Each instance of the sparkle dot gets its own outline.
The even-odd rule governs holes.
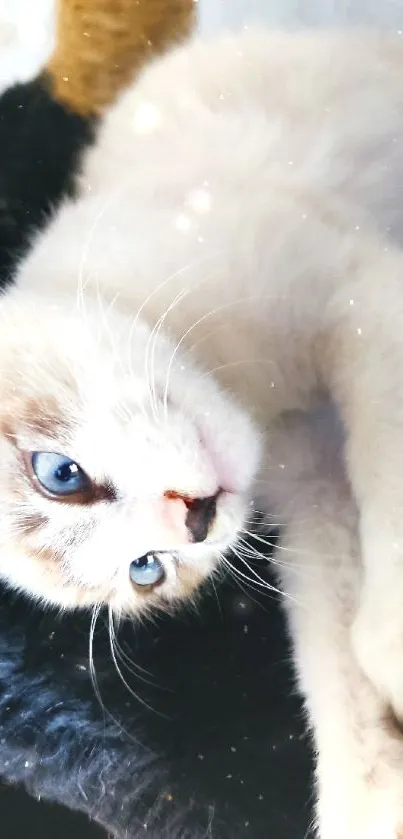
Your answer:
[[[354,304],[354,299],[350,299],[349,302],[350,306],[353,306]]]
[[[69,77],[67,76],[63,76],[62,79],[64,82],[68,82],[69,81]]]
[[[151,133],[160,125],[162,120],[161,113],[157,107],[152,103],[143,103],[138,106],[133,118],[133,127],[136,133],[141,134],[147,134]]]
[[[359,326],[359,328],[357,328],[357,333],[360,337],[362,334],[362,330]]]
[[[187,201],[188,205],[196,212],[201,214],[208,213],[211,208],[211,197],[209,192],[205,189],[196,189],[189,194]]]
[[[175,226],[179,231],[184,232],[188,232],[191,228],[191,221],[186,215],[182,214],[179,214],[175,220]]]

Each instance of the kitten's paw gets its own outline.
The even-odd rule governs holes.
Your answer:
[[[317,808],[317,839],[403,839],[403,742],[385,743],[390,735],[386,735],[383,752],[379,754],[379,764],[361,775],[354,771],[354,764],[345,765],[341,773],[337,768],[337,761],[332,769],[333,781],[328,772],[325,784],[319,779],[322,789]]]
[[[370,807],[367,796],[361,795],[359,790],[355,790],[357,800],[353,808],[345,812],[344,816],[335,820],[334,815],[329,819],[326,815],[319,820],[317,839],[403,839],[403,829],[396,825],[392,816],[385,812],[385,805]]]
[[[375,612],[369,615],[365,610],[360,610],[352,629],[352,643],[355,654],[362,669],[386,705],[393,709],[394,716],[403,723],[403,635],[397,631],[393,634],[393,624],[387,621],[378,623]]]

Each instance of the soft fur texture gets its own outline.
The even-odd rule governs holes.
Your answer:
[[[88,155],[81,181],[81,200],[66,204],[18,272],[15,286],[2,300],[0,346],[2,394],[1,574],[8,583],[61,606],[105,602],[117,612],[140,613],[188,597],[199,581],[216,567],[228,547],[248,533],[251,509],[262,504],[288,524],[283,580],[289,603],[299,670],[318,745],[319,831],[322,839],[397,838],[402,829],[401,746],[391,715],[403,716],[400,635],[400,382],[403,261],[398,247],[401,219],[399,188],[403,165],[399,144],[403,126],[403,51],[398,39],[369,36],[285,36],[247,35],[183,49],[150,68],[107,117],[96,149]],[[28,476],[22,453],[40,449],[63,452],[81,465],[96,485],[111,485],[114,495],[91,505],[64,504],[43,496]],[[297,417],[328,403],[330,394],[346,433],[347,476],[324,468],[319,432]],[[135,591],[129,580],[129,563],[149,551],[161,551],[166,579],[152,591]],[[187,528],[187,500],[217,497],[217,516],[206,540],[194,545]],[[359,662],[379,693],[359,670],[350,648],[350,628],[361,596],[352,638]],[[364,575],[361,579],[355,502],[359,508]],[[288,423],[296,422],[296,446]]]
[[[72,617],[69,640],[54,615],[42,621],[38,615],[27,616],[25,607],[25,623],[31,626],[31,641],[27,641],[20,624],[22,605],[3,598],[0,620],[1,633],[0,654],[0,715],[1,729],[0,772],[10,782],[23,783],[33,795],[82,811],[108,830],[108,835],[124,839],[145,834],[164,839],[200,839],[206,835],[203,826],[209,823],[209,809],[206,803],[199,807],[191,799],[181,795],[180,784],[174,781],[170,757],[159,755],[149,743],[148,723],[138,701],[129,700],[128,688],[111,677],[111,668],[106,665],[109,657],[102,648],[106,640],[101,631],[96,643],[96,676],[98,693],[108,705],[104,708],[95,694],[88,667],[88,627],[85,621]],[[230,835],[223,826],[218,835],[230,839]],[[15,624],[12,630],[8,620],[11,616]]]

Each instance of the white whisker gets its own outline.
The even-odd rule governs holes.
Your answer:
[[[138,702],[146,708],[162,717],[166,717],[166,716],[152,707],[138,694],[133,690],[125,678],[119,665],[113,640],[113,634],[111,631],[111,622],[109,618],[109,638],[111,655],[116,671],[122,683],[125,687],[130,695]]]

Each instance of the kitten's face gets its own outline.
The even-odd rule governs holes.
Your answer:
[[[160,335],[155,343],[147,326],[114,313],[100,314],[98,307],[73,314],[55,306],[35,311],[34,305],[9,294],[0,304],[0,574],[4,581],[45,601],[65,607],[106,603],[119,613],[137,613],[187,597],[218,564],[222,553],[233,543],[243,523],[259,455],[259,440],[250,421],[208,376],[193,369],[188,360],[176,354],[171,365],[172,346]]]

